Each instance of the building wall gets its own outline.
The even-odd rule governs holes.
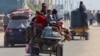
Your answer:
[[[0,14],[3,13],[8,13],[15,9],[20,8],[22,8],[24,5],[24,0],[0,0]]]

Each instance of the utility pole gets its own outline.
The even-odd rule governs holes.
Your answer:
[[[57,8],[57,0],[55,0],[55,8]]]
[[[19,9],[20,7],[20,0],[17,0],[18,6]]]
[[[64,12],[64,6],[63,8],[64,4],[63,6],[63,0],[60,0],[61,4],[61,8],[62,6],[61,11]]]
[[[68,0],[67,1],[65,0],[64,3],[65,12],[67,10],[68,12]]]

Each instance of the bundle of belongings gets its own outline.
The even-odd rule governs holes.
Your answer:
[[[82,27],[88,27],[87,17],[87,13],[85,12],[80,12],[78,8],[77,10],[73,10],[71,13],[71,28]]]

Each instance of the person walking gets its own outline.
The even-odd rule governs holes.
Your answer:
[[[100,26],[100,11],[98,9],[98,13],[97,11],[96,15],[98,26]]]
[[[4,26],[4,31],[5,31],[7,27],[10,20],[11,20],[8,16],[8,14],[5,14],[3,18]]]
[[[64,16],[64,21],[66,21],[68,17],[67,18],[67,13],[65,11]]]
[[[92,25],[95,18],[92,12],[90,11],[88,11],[87,14],[89,22],[89,25]]]

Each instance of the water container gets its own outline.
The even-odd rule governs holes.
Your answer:
[[[44,36],[45,37],[52,37],[53,31],[52,32],[52,27],[48,25],[48,26],[44,28],[44,34],[43,32]]]

